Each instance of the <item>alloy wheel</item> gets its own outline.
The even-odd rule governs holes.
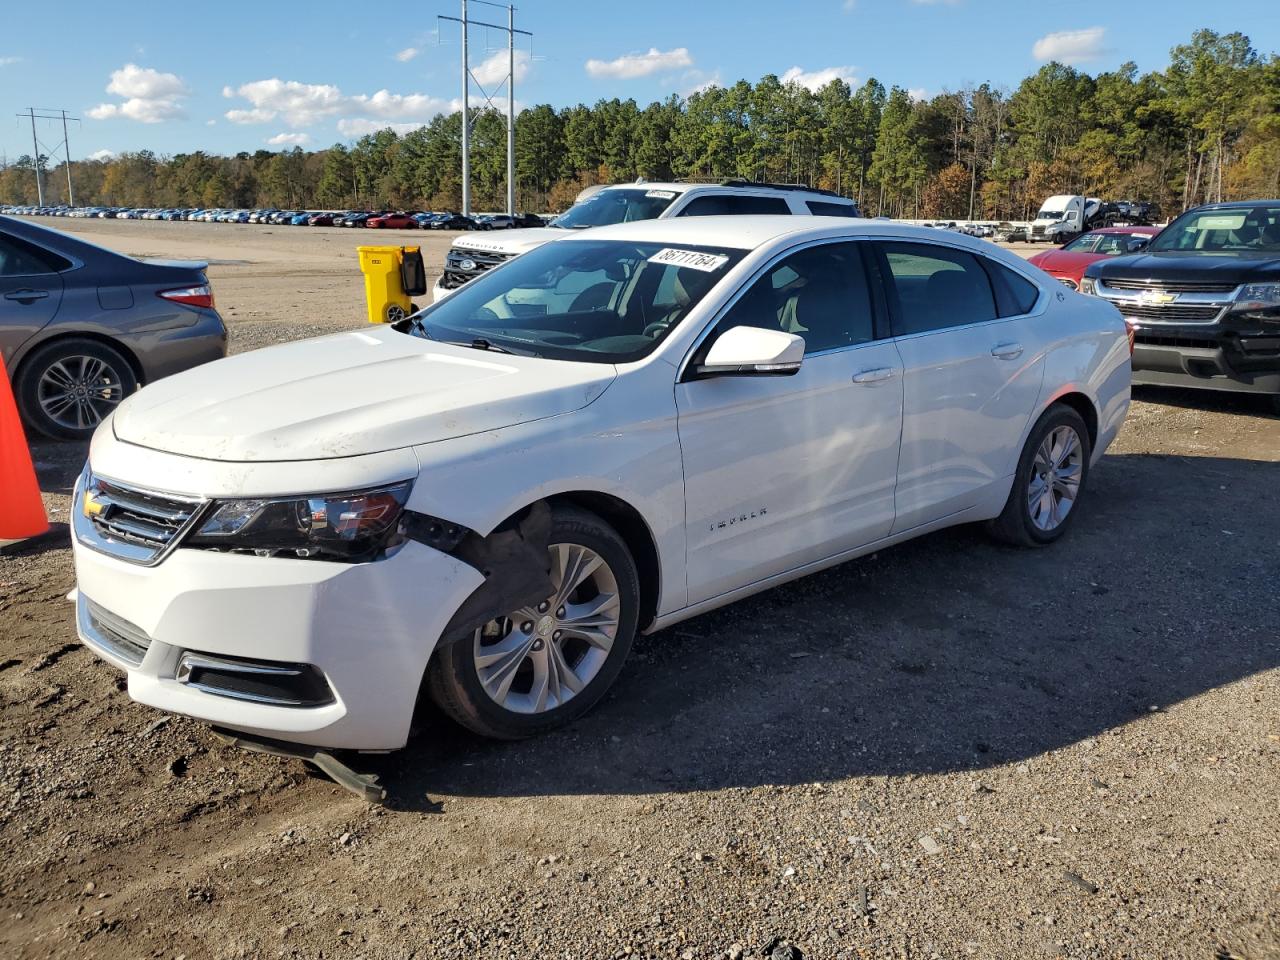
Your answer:
[[[1036,528],[1046,533],[1052,532],[1062,524],[1073,507],[1079,493],[1083,466],[1083,446],[1075,429],[1063,424],[1051,430],[1043,439],[1033,461],[1027,492],[1027,503],[1031,521]]]
[[[554,588],[552,595],[541,603],[516,610],[483,626],[474,635],[474,662],[479,681],[487,696],[504,709],[523,714],[541,714],[562,706],[579,693],[599,674],[609,657],[620,622],[620,599],[617,579],[605,560],[596,551],[578,544],[566,543],[551,545],[551,577]]]
[[[54,362],[43,372],[37,385],[37,399],[45,415],[58,426],[68,429],[82,431],[95,427],[112,412],[124,397],[124,387],[120,373],[106,361],[93,356],[73,355]]]

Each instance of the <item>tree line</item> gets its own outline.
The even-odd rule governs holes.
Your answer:
[[[801,183],[854,197],[868,215],[966,219],[1026,219],[1050,193],[1067,193],[1158,202],[1167,215],[1212,200],[1280,196],[1280,56],[1258,54],[1245,34],[1201,30],[1172,50],[1165,70],[1140,75],[1132,62],[1095,76],[1053,61],[1024,79],[1012,93],[986,83],[921,99],[872,79],[855,88],[837,79],[814,91],[771,75],[639,106],[635,101],[614,99],[557,109],[545,104],[523,110],[516,120],[517,205],[521,210],[560,211],[588,184],[636,180],[740,178]],[[461,114],[454,112],[403,134],[389,128],[328,149],[242,152],[228,157],[198,151],[163,157],[147,150],[71,163],[77,203],[119,206],[458,209],[461,198]],[[481,210],[505,206],[506,117],[490,109],[472,111],[472,205]],[[45,172],[46,203],[66,202],[65,167],[26,155],[0,170],[0,202],[35,203],[35,164]]]

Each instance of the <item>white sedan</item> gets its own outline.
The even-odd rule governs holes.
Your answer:
[[[542,733],[585,712],[617,679],[635,637],[801,576],[949,525],[985,520],[998,538],[1029,546],[1052,544],[1076,519],[1091,469],[1117,433],[1130,400],[1130,347],[1120,314],[1104,300],[1078,295],[996,246],[956,234],[875,221],[788,216],[656,220],[575,233],[509,261],[402,324],[335,335],[234,356],[152,384],[124,402],[97,433],[74,499],[78,629],[83,642],[126,673],[133,699],[255,737],[325,748],[388,750],[404,746],[420,694],[471,730],[504,739]]]

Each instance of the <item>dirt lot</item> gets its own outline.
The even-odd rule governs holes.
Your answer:
[[[865,558],[643,640],[615,692],[589,717],[563,733],[521,744],[486,744],[436,721],[402,754],[357,762],[389,785],[390,805],[370,808],[295,762],[240,753],[216,743],[202,726],[130,703],[119,675],[77,644],[66,594],[74,584],[65,541],[4,552],[0,564],[0,955],[11,957],[697,958],[782,955],[779,939],[812,958],[1280,958],[1280,508],[1280,424],[1256,401],[1143,390],[1120,440],[1096,471],[1079,523],[1065,542],[1036,553],[993,547],[977,529],[956,529]],[[56,220],[127,253],[206,258],[236,351],[364,322],[353,247],[370,234],[328,229]],[[48,508],[62,522],[84,449],[41,443],[34,447]],[[438,266],[448,235],[386,234],[425,242],[427,264]]]

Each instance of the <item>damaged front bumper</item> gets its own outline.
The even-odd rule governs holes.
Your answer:
[[[452,617],[486,580],[479,570],[464,560],[411,539],[382,560],[358,563],[247,555],[177,547],[151,566],[109,555],[75,537],[77,631],[84,644],[128,674],[128,692],[135,701],[258,737],[325,748],[375,751],[396,750],[406,744],[425,666]],[[82,492],[77,485],[73,510],[82,510]],[[212,480],[190,488],[211,489]]]

